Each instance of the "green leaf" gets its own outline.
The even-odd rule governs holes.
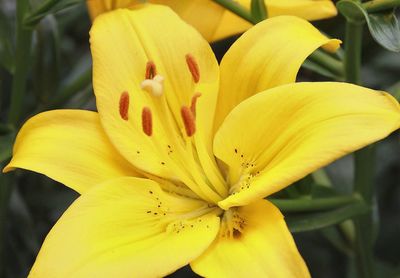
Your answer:
[[[315,62],[308,59],[302,65],[302,67],[306,69],[319,74],[322,76],[332,79],[336,80],[338,79],[337,75],[336,75],[328,70],[324,67]]]
[[[315,230],[330,226],[341,223],[346,220],[365,213],[369,208],[361,200],[353,204],[326,212],[306,213],[285,215],[285,219],[288,226],[291,232],[301,232]]]
[[[389,91],[399,102],[400,100],[400,82],[399,82],[395,84],[388,89],[388,93]]]
[[[323,76],[339,81],[343,80],[344,73],[344,69],[343,62],[332,56],[321,49],[317,49],[309,56],[302,66]]]
[[[348,205],[353,204],[357,204],[361,201],[359,199],[353,196],[337,196],[335,197],[331,197],[312,199],[308,198],[286,199],[269,199],[272,203],[276,205],[281,211],[286,212],[306,212],[315,211],[319,212],[329,210],[341,208]]]
[[[0,10],[0,66],[4,67],[11,75],[14,71],[14,53],[12,41],[11,28],[9,21],[5,14],[3,13],[1,9]]]
[[[81,91],[83,91],[88,88],[93,89],[91,88],[92,74],[92,66],[89,57],[84,57],[74,66],[68,75],[64,80],[61,85],[56,95],[54,95],[51,101],[48,105],[47,109],[54,109],[61,106],[64,107],[65,103],[75,96]]]
[[[15,131],[15,129],[12,125],[8,124],[6,124],[0,123],[0,136],[7,135]]]
[[[9,206],[9,199],[13,183],[13,179],[11,178],[12,174],[4,174],[0,173],[0,240],[0,261],[3,263],[0,263],[0,274],[4,274],[7,267],[4,263],[8,255],[9,257],[8,249],[6,246],[8,242],[5,239],[5,233],[7,230],[6,228],[8,224],[7,219],[8,214],[7,214]],[[0,163],[0,170],[6,165],[4,163]],[[3,142],[2,139],[0,142]]]
[[[296,186],[299,193],[303,196],[310,196],[311,194],[312,189],[315,184],[313,179],[311,175],[308,175],[295,183],[297,184]]]
[[[78,4],[84,3],[84,0],[45,0],[41,2],[42,3],[35,8],[25,17],[24,22],[25,27],[32,28],[33,28],[46,16]]]
[[[316,171],[311,174],[313,178],[315,183],[325,187],[332,187],[332,182],[329,177],[325,169],[323,168],[320,169]]]
[[[350,0],[342,0],[336,3],[337,8],[344,17],[349,21],[357,21],[361,23],[364,21],[365,17],[364,12],[365,14],[365,12],[362,6],[357,2]]]
[[[12,148],[14,140],[15,134],[13,133],[8,133],[10,134],[2,135],[0,137],[0,163],[5,161],[9,159],[11,157],[12,153]]]
[[[240,4],[235,1],[229,0],[213,0],[213,2],[214,2],[225,8],[235,14],[247,21],[253,24],[255,24],[259,22],[252,16],[251,12]]]
[[[33,49],[34,56],[33,63],[33,79],[32,81],[34,94],[36,95],[40,102],[46,104],[53,99],[56,91],[59,85],[60,59],[60,43],[58,27],[58,23],[53,15],[49,15],[37,25],[36,32],[36,40]]]
[[[385,13],[375,14],[370,14],[367,18],[367,22],[370,32],[373,37],[380,45],[389,50],[395,52],[400,52],[400,27],[397,19],[394,12]]]
[[[394,11],[378,13],[373,13],[369,14],[363,6],[359,3],[354,1],[348,0],[341,0],[336,4],[338,9],[346,18],[348,20],[363,23],[361,22],[366,21],[370,32],[375,41],[383,47],[391,51],[396,52],[400,52],[400,29],[398,21],[395,15]]]
[[[347,255],[353,255],[353,253],[349,243],[346,238],[346,237],[343,233],[340,226],[332,226],[324,228],[320,231],[323,236],[338,250]]]
[[[254,19],[259,22],[267,18],[268,17],[267,10],[264,0],[252,0],[251,3],[251,14]]]

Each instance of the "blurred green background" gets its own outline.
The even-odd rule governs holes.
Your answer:
[[[96,110],[91,83],[91,60],[88,41],[88,33],[91,24],[84,2],[47,16],[38,24],[33,33],[31,50],[27,55],[29,70],[26,92],[23,101],[23,120],[42,111],[61,108],[87,109]],[[26,277],[45,236],[62,213],[78,195],[71,190],[43,176],[26,171],[18,170],[6,175],[0,174],[1,209],[0,277]],[[377,277],[400,277],[400,143],[398,132],[382,142],[378,143],[377,151],[375,188],[377,193],[374,212],[375,226],[364,229],[376,229],[376,240],[374,251],[377,273]],[[309,267],[313,277],[355,277],[354,258],[345,234],[335,226],[322,229],[294,234],[297,244]],[[14,68],[12,59],[15,52],[16,0],[0,0],[0,52],[2,56],[2,63],[0,67],[0,164],[2,168],[9,159],[12,143],[16,130],[11,130],[5,125],[9,108]],[[365,29],[363,48],[363,58],[362,79],[365,86],[390,92],[399,95],[400,85],[400,54],[387,51],[376,44]],[[333,183],[335,190],[340,193],[351,193],[353,166],[351,157],[346,157],[327,167],[327,172]],[[316,26],[332,37],[344,39],[344,20],[340,15],[333,19],[316,22]],[[300,81],[309,80],[315,81],[330,79],[303,67],[298,77]],[[235,38],[231,38],[212,44],[219,60]],[[188,267],[175,273],[171,277],[195,277]]]

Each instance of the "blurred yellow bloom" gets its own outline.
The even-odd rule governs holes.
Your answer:
[[[168,5],[184,20],[193,26],[209,41],[215,41],[233,35],[241,33],[251,27],[251,24],[236,15],[210,0],[150,0],[147,2],[158,4]],[[331,0],[265,0],[268,11],[268,16],[271,17],[282,15],[292,15],[300,17],[310,21],[332,17],[338,14],[334,4]],[[87,0],[88,8],[92,19],[104,12],[119,8],[125,8],[145,2],[138,0]],[[237,0],[236,2],[248,9],[250,9],[251,0]]]
[[[400,126],[400,105],[388,94],[345,83],[294,83],[298,69],[307,56],[323,44],[335,50],[341,42],[328,39],[304,19],[288,16],[271,18],[253,27],[234,43],[219,66],[209,45],[196,30],[186,24],[166,6],[145,5],[134,10],[122,9],[99,16],[93,24],[90,41],[93,59],[93,80],[98,112],[79,110],[59,110],[42,113],[29,120],[20,131],[15,144],[13,158],[4,171],[23,168],[42,173],[74,189],[82,194],[63,215],[49,233],[30,273],[31,277],[155,277],[166,275],[189,263],[198,275],[209,277],[309,277],[309,273],[280,212],[273,204],[263,198],[282,189],[319,168],[346,154],[385,137]]]

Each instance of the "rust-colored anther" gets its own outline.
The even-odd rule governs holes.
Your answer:
[[[181,111],[181,117],[182,117],[186,132],[187,136],[189,137],[193,136],[196,130],[195,119],[195,118],[190,108],[186,106],[182,106]]]
[[[147,136],[151,136],[152,134],[152,114],[150,108],[146,107],[144,107],[142,111],[142,127],[143,131]]]
[[[152,61],[148,61],[146,66],[145,79],[152,79],[156,76],[157,72],[155,63]]]
[[[197,100],[201,95],[201,93],[196,93],[192,96],[190,109],[194,117],[196,117],[196,108]]]
[[[125,91],[121,94],[119,102],[119,112],[122,119],[127,121],[128,120],[129,102],[130,101],[129,94],[127,91]]]
[[[188,68],[192,76],[194,82],[197,83],[199,82],[200,78],[200,74],[199,67],[195,59],[191,54],[187,54],[186,57],[186,62],[188,66]]]

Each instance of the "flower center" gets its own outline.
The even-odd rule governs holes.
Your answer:
[[[220,237],[230,239],[237,239],[241,237],[246,226],[246,221],[239,213],[239,208],[231,208],[224,212],[224,213],[222,217],[221,224],[221,226],[219,234]]]

